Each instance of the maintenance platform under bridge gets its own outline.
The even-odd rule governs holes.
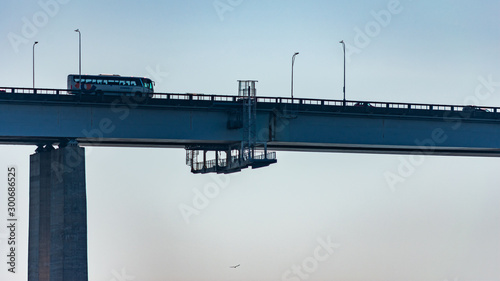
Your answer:
[[[277,162],[276,153],[267,151],[267,142],[257,142],[256,125],[256,107],[257,103],[255,81],[253,80],[239,80],[239,85],[237,102],[241,104],[241,111],[236,111],[228,122],[228,129],[242,129],[242,141],[227,145],[190,145],[186,146],[186,164],[190,166],[192,173],[233,173],[249,167],[256,168],[265,167]],[[207,161],[207,155],[212,158]]]

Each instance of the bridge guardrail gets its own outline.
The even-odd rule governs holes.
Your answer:
[[[59,95],[71,95],[67,89],[54,89],[34,88],[36,89],[30,88],[22,88],[2,87],[4,88],[0,88],[0,94],[38,94]]]
[[[318,106],[322,107],[326,106],[349,107],[383,108],[432,111],[432,110],[447,111],[466,111],[470,112],[472,111],[496,113],[500,113],[500,107],[490,107],[470,105],[455,105],[433,104],[406,103],[388,102],[362,101],[325,100],[321,99],[301,98],[277,97],[257,97],[257,102],[264,104],[276,104]],[[227,95],[218,95],[191,93],[153,93],[152,100],[208,101],[211,102],[238,102],[242,97]],[[0,87],[0,95],[5,94],[22,94],[45,95],[74,95],[80,90],[57,89],[35,88],[7,87]],[[120,91],[116,94],[123,94]]]

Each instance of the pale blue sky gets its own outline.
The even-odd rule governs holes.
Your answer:
[[[89,280],[111,281],[124,272],[132,280],[181,280],[191,281],[242,280],[299,280],[293,268],[298,265],[310,280],[396,281],[403,280],[500,280],[500,191],[499,158],[389,156],[356,154],[278,152],[278,163],[264,169],[250,170],[227,176],[192,175],[185,163],[183,149],[147,149],[87,148],[87,178],[89,245]],[[46,88],[65,88],[67,73],[78,73],[78,34],[72,30],[79,28],[82,33],[82,72],[91,74],[108,73],[152,77],[159,92],[236,94],[238,79],[257,79],[258,96],[289,96],[291,56],[298,51],[295,63],[294,97],[342,99],[342,40],[357,48],[347,65],[347,99],[454,104],[476,104],[500,106],[500,1],[259,1],[241,0],[151,1],[5,0],[0,5],[0,86],[30,87],[32,83],[32,44],[36,40],[36,86]],[[21,230],[20,265],[26,267],[27,245],[29,155],[36,147],[0,146],[0,167],[17,164],[21,174],[19,201],[24,205]],[[193,205],[197,193],[215,186],[222,190],[186,222],[180,208]],[[322,242],[329,239],[338,246],[311,270],[314,254]],[[12,277],[1,264],[0,280],[26,280],[26,269]],[[401,175],[404,180],[391,186],[385,177],[391,173]],[[491,82],[491,91],[475,92],[485,80]],[[5,194],[0,193],[0,220],[4,215]],[[0,185],[5,186],[5,173],[0,173]],[[0,251],[2,257],[7,245],[1,240]],[[218,13],[216,5],[229,9]],[[229,266],[239,263],[241,267],[232,270]]]

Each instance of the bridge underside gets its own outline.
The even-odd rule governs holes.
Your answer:
[[[268,150],[277,151],[319,152],[338,153],[382,154],[417,154],[443,156],[461,156],[484,157],[500,157],[500,148],[482,148],[460,147],[448,147],[438,146],[429,142],[424,145],[418,146],[373,145],[361,144],[348,144],[314,143],[287,142],[272,141],[267,143]],[[194,145],[200,145],[199,141],[156,140],[142,139],[108,139],[104,141],[95,139],[76,139],[80,146],[117,147],[133,147],[156,148],[178,148],[182,149]],[[59,145],[62,139],[54,138],[32,137],[34,138],[14,138],[10,140],[3,140],[0,144],[11,145],[31,145],[48,144]],[[215,144],[222,146],[231,146],[239,142],[203,141],[203,145]]]
[[[485,157],[500,157],[500,149],[482,149],[446,147],[438,147],[430,145],[417,147],[413,146],[403,147],[405,146],[382,146],[352,145],[316,144],[312,146],[308,144],[292,143],[285,143],[273,142],[268,144],[268,147],[273,150],[280,151],[291,151],[314,152],[354,153],[369,154],[413,154],[424,155],[447,156],[462,156]]]

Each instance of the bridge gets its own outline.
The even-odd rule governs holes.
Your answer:
[[[37,145],[36,153],[31,156],[30,191],[29,280],[87,280],[85,166],[84,146],[149,147],[170,147],[186,149],[186,162],[194,173],[233,173],[249,167],[260,168],[277,162],[276,151],[310,151],[333,152],[499,157],[500,153],[500,108],[459,105],[425,104],[329,100],[276,97],[260,97],[256,95],[255,81],[241,81],[237,96],[186,93],[155,93],[152,97],[121,94],[96,96],[70,93],[62,89],[40,89],[0,87],[0,143],[12,145]]]
[[[243,103],[245,99],[238,96],[179,93],[155,93],[153,97],[73,95],[64,90],[50,89],[0,88],[0,144],[58,144],[74,138],[81,146],[164,147],[187,148],[198,145],[230,145],[242,141],[243,129]],[[431,150],[434,155],[498,156],[500,152],[500,108],[456,105],[395,103],[379,102],[327,100],[277,97],[256,97],[256,111],[255,126],[258,142],[266,142],[269,149],[280,150],[379,153],[415,153]]]

